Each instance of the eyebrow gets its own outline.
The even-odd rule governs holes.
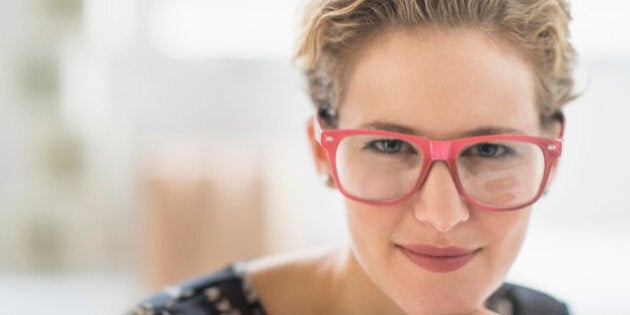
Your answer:
[[[376,121],[359,126],[363,129],[375,129],[388,131],[424,137],[426,137],[427,133],[421,130],[398,124],[380,121]],[[471,130],[458,134],[458,137],[467,137],[502,134],[523,134],[525,133],[515,128],[502,127],[488,126]]]
[[[425,135],[425,133],[416,129],[397,124],[378,121],[360,125],[359,128],[364,129],[375,129],[394,132],[421,136]]]

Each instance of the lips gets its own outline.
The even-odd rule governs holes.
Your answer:
[[[452,272],[461,268],[468,264],[471,260],[477,256],[482,248],[441,247],[421,244],[414,244],[412,245],[398,245],[396,246],[412,263],[429,271],[439,273],[443,273]]]

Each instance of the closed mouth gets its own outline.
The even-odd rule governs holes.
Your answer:
[[[402,252],[411,262],[420,267],[429,271],[439,273],[445,273],[457,270],[465,266],[481,252],[482,248],[445,247],[421,244],[414,244],[412,245],[396,245],[396,248]]]

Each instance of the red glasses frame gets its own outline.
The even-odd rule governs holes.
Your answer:
[[[436,161],[442,161],[446,162],[450,174],[460,195],[464,196],[465,200],[471,205],[493,211],[502,211],[519,209],[530,205],[537,201],[543,193],[547,184],[552,168],[562,151],[563,140],[522,135],[504,134],[468,137],[445,141],[430,140],[426,138],[400,133],[374,129],[342,129],[322,130],[318,121],[315,117],[314,129],[315,138],[327,152],[336,186],[345,197],[367,204],[378,205],[393,205],[401,202],[412,196],[423,184],[429,172],[430,166]],[[545,167],[540,187],[537,193],[532,199],[517,205],[509,207],[497,207],[479,202],[470,196],[463,188],[458,175],[456,161],[461,149],[480,141],[496,141],[498,140],[519,141],[534,144],[540,148],[544,155]],[[336,153],[338,145],[344,138],[355,135],[375,135],[389,137],[395,137],[417,145],[428,158],[424,159],[423,164],[420,169],[417,182],[409,192],[401,197],[385,201],[375,201],[356,197],[346,191],[341,184],[337,173],[336,158]]]

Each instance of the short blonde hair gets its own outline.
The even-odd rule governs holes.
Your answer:
[[[343,77],[354,53],[364,44],[389,31],[419,28],[434,28],[454,31],[459,28],[473,28],[493,37],[500,38],[520,50],[531,64],[536,80],[536,96],[542,124],[563,118],[562,107],[575,97],[573,93],[574,80],[572,75],[576,54],[569,40],[568,25],[571,19],[568,4],[563,0],[313,0],[307,7],[301,38],[294,59],[300,66],[307,78],[310,97],[317,108],[320,116],[327,127],[336,127],[337,105],[343,96]]]

